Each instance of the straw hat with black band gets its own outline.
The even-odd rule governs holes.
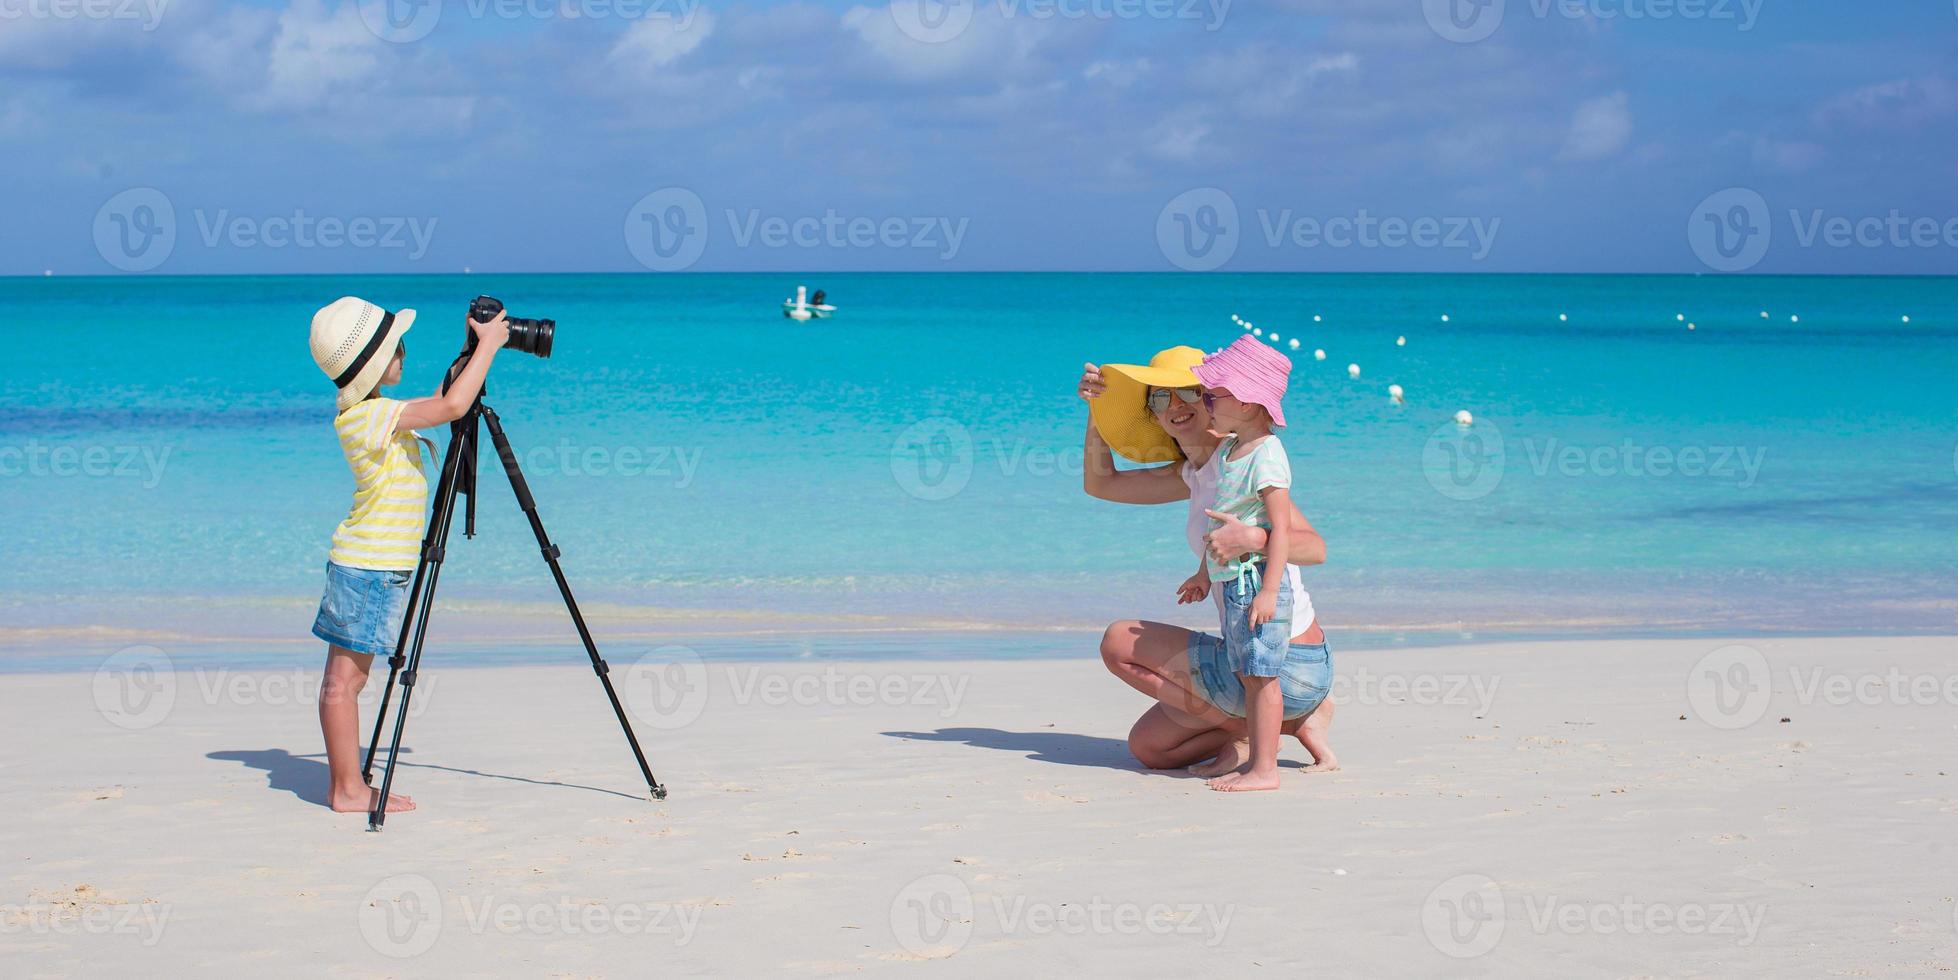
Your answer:
[[[394,313],[359,298],[344,297],[320,309],[313,318],[310,339],[312,356],[320,368],[338,387],[337,407],[341,412],[360,402],[373,392],[386,372],[402,337],[414,322],[417,313],[410,308]]]
[[[1146,405],[1149,388],[1192,388],[1201,385],[1192,370],[1204,360],[1204,353],[1195,347],[1179,346],[1157,352],[1147,365],[1107,364],[1100,367],[1105,387],[1103,393],[1089,402],[1092,421],[1105,442],[1115,452],[1132,461],[1144,463],[1170,462],[1184,458],[1180,448]]]

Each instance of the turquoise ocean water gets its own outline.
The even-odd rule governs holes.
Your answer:
[[[785,275],[0,279],[8,352],[0,364],[0,505],[6,515],[0,627],[22,637],[45,625],[143,627],[123,598],[193,610],[215,596],[316,597],[330,532],[347,507],[351,483],[330,429],[331,393],[305,349],[310,312],[343,293],[418,310],[401,396],[428,391],[459,346],[466,302],[479,291],[501,296],[516,314],[559,320],[554,357],[501,356],[488,398],[505,418],[583,600],[670,608],[779,612],[779,627],[841,612],[899,626],[951,622],[1076,633],[1131,615],[1199,623],[1172,595],[1189,566],[1180,507],[1115,507],[1080,493],[1083,406],[1073,391],[1083,361],[1137,361],[1178,342],[1214,349],[1239,335],[1232,313],[1301,343],[1287,406],[1297,499],[1328,540],[1332,560],[1308,579],[1328,628],[1388,642],[1501,634],[1950,631],[1958,617],[1958,285],[1949,279],[1382,275],[831,274]],[[444,595],[549,600],[549,578],[499,472],[486,466],[477,540],[456,544]],[[778,304],[799,282],[827,290],[840,315],[811,325],[781,319]],[[1462,408],[1479,420],[1466,432],[1449,421]]]

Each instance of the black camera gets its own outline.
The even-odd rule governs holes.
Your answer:
[[[542,358],[548,358],[551,353],[556,321],[549,319],[531,319],[509,316],[506,321],[509,333],[506,347]],[[479,322],[489,322],[505,310],[503,303],[494,297],[480,295],[470,304],[469,319]],[[473,331],[468,339],[468,346],[474,347]]]

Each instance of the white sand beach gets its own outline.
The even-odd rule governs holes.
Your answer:
[[[0,689],[5,718],[0,951],[8,976],[798,975],[1499,976],[1931,976],[1958,967],[1957,663],[1951,638],[1848,639],[1709,640],[1587,641],[1339,653],[1338,773],[1306,775],[1291,743],[1280,793],[1214,794],[1192,777],[1140,771],[1123,749],[1127,725],[1148,705],[1090,658],[1067,662],[679,663],[661,670],[615,665],[668,800],[651,804],[588,665],[428,669],[396,784],[422,807],[366,834],[364,817],[328,812],[312,692],[315,664],[275,673],[156,668],[124,658],[99,672],[8,675]]]

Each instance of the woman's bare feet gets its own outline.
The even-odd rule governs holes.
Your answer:
[[[1330,746],[1329,733],[1335,711],[1334,702],[1328,699],[1306,717],[1296,733],[1296,737],[1314,760],[1312,764],[1303,768],[1306,773],[1332,772],[1340,770],[1340,765]]]
[[[1188,771],[1193,775],[1207,779],[1232,773],[1245,765],[1249,760],[1249,743],[1248,738],[1227,743],[1212,761],[1188,767]]]
[[[1208,784],[1210,789],[1222,792],[1273,791],[1280,787],[1279,771],[1275,767],[1269,770],[1248,770],[1241,772],[1235,772],[1210,780]]]
[[[349,812],[370,813],[379,791],[362,784],[351,790],[336,790],[329,794],[329,806],[336,812]],[[411,797],[396,793],[390,793],[386,812],[391,813],[410,811],[416,809]]]

